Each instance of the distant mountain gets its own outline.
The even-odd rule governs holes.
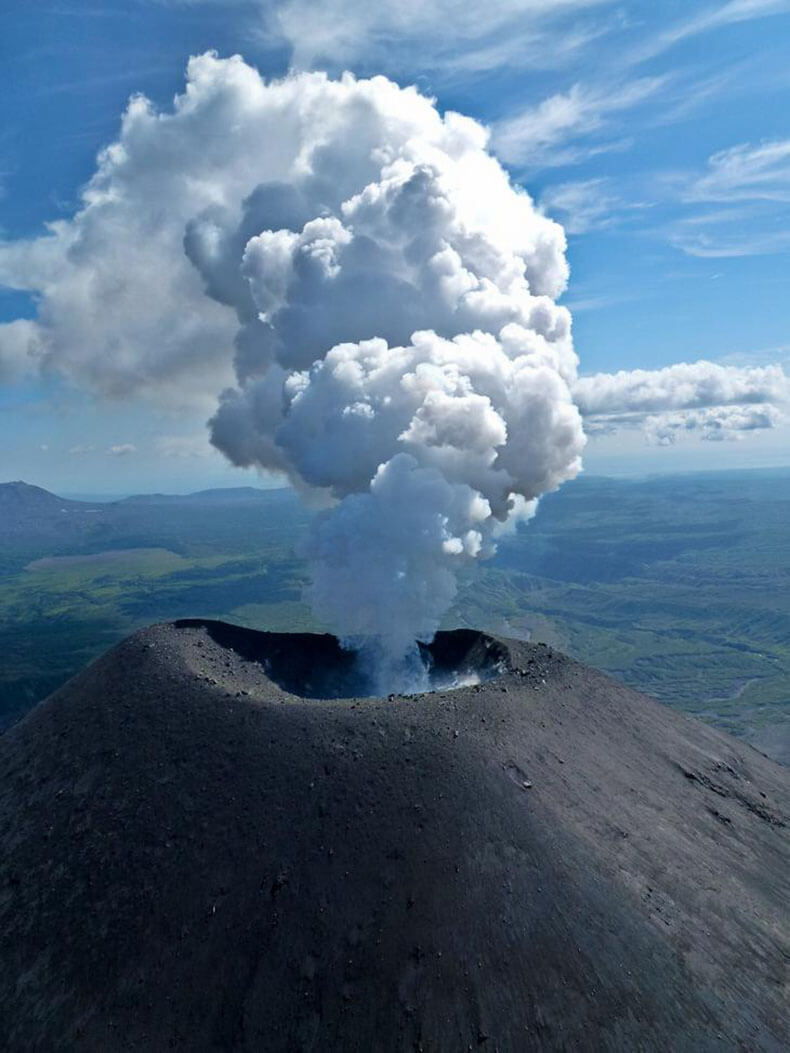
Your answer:
[[[73,527],[85,524],[90,516],[101,506],[62,498],[42,488],[19,481],[0,484],[0,538],[8,536],[38,534],[49,535],[69,532]]]
[[[185,495],[140,495],[109,502],[91,502],[62,498],[42,488],[19,481],[0,484],[0,573],[17,572],[33,559],[43,556],[65,555],[144,547],[162,547],[178,552],[185,552],[191,545],[237,547],[241,538],[245,546],[262,531],[282,530],[287,537],[292,538],[294,519],[303,520],[306,514],[295,492],[290,489],[267,490],[250,487],[207,490]]]
[[[273,495],[291,491],[287,488],[269,489],[250,487],[213,488],[186,494],[166,494],[162,493],[140,494],[114,500],[87,500],[61,497],[43,488],[19,480],[0,484],[0,516],[10,515],[16,517],[65,511],[72,512],[138,504],[224,504],[267,500]],[[4,525],[0,520],[0,532]]]
[[[28,484],[21,480],[0,484],[0,506],[15,503],[23,503],[31,501],[44,501],[49,502],[54,496],[44,489]]]
[[[173,495],[157,493],[151,494],[134,495],[124,499],[119,504],[158,504],[233,504],[243,502],[259,502],[269,497],[275,491],[249,487],[237,487],[235,488],[221,488],[209,489],[182,495]]]
[[[19,480],[11,482],[0,484],[0,511],[6,514],[26,514],[32,511],[52,511],[68,505],[84,503],[61,498],[54,494],[40,487]]]
[[[267,490],[250,487],[205,490],[184,495],[142,494],[114,501],[85,501],[60,497],[42,488],[20,480],[0,484],[0,539],[5,535],[29,532],[51,534],[55,528],[60,533],[66,524],[79,527],[86,524],[88,517],[95,524],[97,513],[105,520],[123,519],[130,508],[141,505],[149,506],[218,505],[262,503],[272,499],[272,495],[293,494],[291,490]]]

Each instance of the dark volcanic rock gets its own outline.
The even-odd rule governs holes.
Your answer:
[[[788,900],[788,773],[746,745],[671,711],[543,647],[464,634],[441,634],[436,661],[504,664],[502,676],[472,688],[409,698],[319,701],[288,694],[279,683],[302,688],[342,660],[331,638],[260,635],[207,622],[154,627],[133,636],[44,703],[0,740],[0,1047],[8,1051],[150,1050],[780,1050],[788,1047],[784,1022],[787,947],[782,928]]]

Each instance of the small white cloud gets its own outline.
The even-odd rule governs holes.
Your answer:
[[[70,447],[68,451],[69,455],[78,456],[87,454],[92,452],[95,450],[95,446],[88,444],[78,444]]]
[[[757,406],[733,406],[715,407],[672,414],[660,414],[647,418],[644,424],[645,437],[649,443],[663,446],[675,444],[678,435],[684,433],[696,433],[704,441],[739,441],[745,433],[776,428],[783,418],[777,407],[769,405]]]
[[[622,429],[641,428],[648,442],[658,445],[672,445],[679,434],[694,432],[707,441],[737,438],[743,433],[774,428],[781,422],[790,403],[790,378],[779,365],[744,367],[700,361],[693,363],[682,363],[657,370],[634,370],[578,378],[573,389],[574,398],[585,418],[585,428],[590,435],[611,434]]]
[[[125,443],[121,444],[113,445],[108,448],[107,453],[113,456],[120,457],[131,455],[137,452],[137,447],[131,443]]]

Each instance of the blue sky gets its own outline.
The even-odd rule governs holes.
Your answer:
[[[503,0],[473,9],[456,1],[392,5],[382,12],[356,2],[292,0],[283,4],[96,0],[26,3],[11,1],[0,12],[0,53],[7,80],[0,104],[0,229],[7,244],[40,236],[46,223],[73,216],[100,149],[115,140],[128,97],[139,91],[164,111],[183,87],[187,58],[211,48],[223,56],[239,52],[266,77],[282,76],[291,66],[383,74],[435,96],[441,109],[456,109],[492,127],[492,148],[544,209],[567,227],[571,280],[564,301],[573,310],[575,343],[583,374],[663,367],[704,358],[739,369],[777,364],[790,370],[790,120],[790,1],[744,0],[714,3],[608,3],[603,0]],[[65,492],[184,489],[254,480],[254,474],[231,468],[200,441],[205,411],[152,404],[142,398],[101,398],[54,371],[43,377],[8,377],[0,395],[0,478],[24,478]],[[639,429],[603,430],[590,441],[585,462],[589,471],[661,471],[790,463],[789,435],[782,405],[772,427],[748,427],[740,441],[708,442],[691,433],[676,442],[650,443]],[[36,295],[0,286],[0,322],[36,317]]]

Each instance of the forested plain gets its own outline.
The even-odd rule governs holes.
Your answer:
[[[465,570],[445,626],[466,625],[543,641],[663,701],[744,738],[776,758],[790,762],[790,473],[779,470],[630,479],[583,477],[542,500],[535,518],[501,541],[495,558]],[[69,501],[19,483],[0,485],[0,726],[7,727],[100,653],[140,626],[179,617],[217,617],[255,628],[289,631],[326,629],[315,623],[304,595],[309,573],[298,549],[312,516],[291,490],[239,489],[176,497],[149,495],[111,503]]]

